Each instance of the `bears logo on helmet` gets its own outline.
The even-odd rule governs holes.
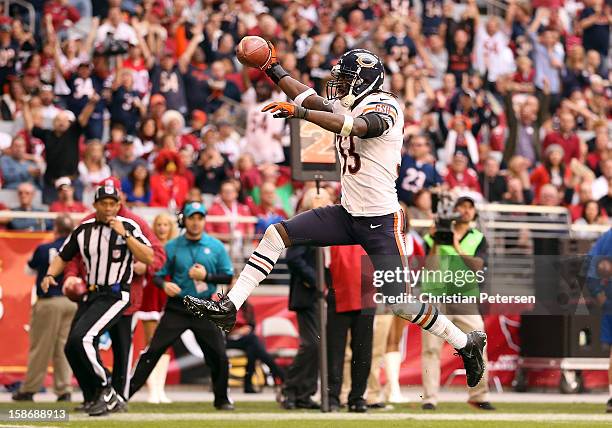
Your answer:
[[[327,84],[326,91],[328,100],[339,99],[345,108],[350,108],[360,99],[373,92],[379,91],[382,86],[384,79],[384,68],[382,63],[378,57],[369,51],[362,49],[354,49],[347,52],[339,59],[337,64],[331,70],[332,79]]]

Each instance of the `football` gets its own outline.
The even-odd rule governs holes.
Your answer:
[[[64,295],[74,302],[79,302],[82,300],[82,296],[86,293],[87,289],[83,281],[79,279],[78,283],[76,281],[71,284],[63,284],[63,291]]]
[[[239,61],[246,66],[257,68],[261,68],[269,59],[271,55],[271,51],[269,45],[263,38],[256,36],[247,36],[242,38],[236,49],[236,54]]]

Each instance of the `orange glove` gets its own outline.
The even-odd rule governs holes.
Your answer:
[[[285,102],[272,102],[265,106],[261,111],[266,112],[275,113],[273,117],[278,118],[292,118],[305,119],[308,114],[308,110],[304,108],[291,103]]]
[[[260,68],[262,71],[266,71],[268,69],[273,65],[278,62],[276,53],[274,45],[269,41],[267,41],[271,53],[270,56],[264,65],[263,64]]]

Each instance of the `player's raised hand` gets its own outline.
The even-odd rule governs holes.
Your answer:
[[[294,118],[305,119],[307,116],[307,109],[288,102],[272,102],[265,106],[261,111],[273,113],[275,118]]]
[[[259,68],[263,71],[265,71],[266,70],[276,63],[278,63],[277,56],[274,45],[269,41],[267,41],[268,45],[270,49],[270,52],[268,60]]]

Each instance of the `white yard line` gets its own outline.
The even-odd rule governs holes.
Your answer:
[[[595,393],[575,394],[560,394],[552,391],[548,392],[539,392],[517,393],[512,392],[496,393],[490,393],[490,398],[493,403],[551,403],[597,403],[604,406],[609,397],[607,390]],[[170,387],[165,388],[167,395],[175,402],[213,403],[214,396],[203,387]],[[247,402],[275,402],[275,394],[268,388],[261,394],[245,394],[234,388],[230,395],[234,402],[238,403]],[[439,402],[466,402],[468,398],[467,391],[460,388],[442,390],[439,395]],[[422,388],[402,388],[402,395],[412,403],[421,404]],[[56,394],[48,393],[37,393],[34,399],[38,402],[52,403],[57,399]],[[143,388],[129,401],[134,402],[146,402],[147,396],[147,391]],[[12,402],[10,393],[0,393],[0,402]],[[82,400],[81,392],[73,392],[72,396],[74,403]]]
[[[497,421],[530,422],[612,422],[612,414],[569,414],[547,413],[519,413],[445,414],[411,414],[391,413],[381,414],[327,413],[293,413],[289,414],[279,413],[124,413],[109,415],[108,417],[94,418],[83,415],[70,415],[70,421],[98,421],[103,422],[107,420],[133,422],[164,421],[176,420],[181,421],[185,420],[220,421],[234,420],[257,421],[273,421],[282,420],[286,421],[299,420],[354,420],[373,421],[402,420],[437,421]]]

